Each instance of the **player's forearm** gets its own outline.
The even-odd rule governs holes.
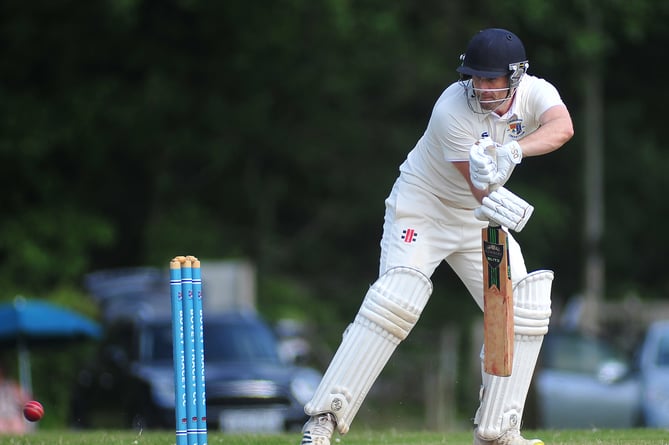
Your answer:
[[[480,190],[473,186],[470,180],[469,182],[468,180],[470,189],[473,195],[479,203],[483,203],[483,198],[487,196],[489,192],[488,190]]]
[[[556,150],[570,140],[574,133],[572,121],[568,111],[565,106],[556,106],[546,111],[542,117],[542,124],[536,131],[518,141],[523,153],[523,157],[543,155]]]
[[[452,162],[455,167],[462,175],[467,182],[471,191],[473,195],[479,203],[482,203],[483,198],[488,195],[488,190],[481,190],[476,188],[473,184],[470,177],[469,170],[469,162]]]

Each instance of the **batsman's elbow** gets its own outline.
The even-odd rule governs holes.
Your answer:
[[[552,121],[550,127],[552,135],[552,138],[557,147],[560,147],[567,143],[574,135],[574,129],[572,120],[567,110],[565,108],[561,114]]]
[[[569,141],[574,135],[574,129],[573,124],[571,120],[571,118],[567,118],[567,122],[566,122],[562,131],[562,137],[563,141],[562,145],[563,145]]]

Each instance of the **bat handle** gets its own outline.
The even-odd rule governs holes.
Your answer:
[[[495,145],[490,137],[488,132],[483,132],[480,139],[485,140],[486,144],[485,153],[490,156],[496,161]],[[496,190],[499,188],[499,184],[489,184],[489,191],[491,192]]]
[[[488,188],[489,194],[495,191],[500,188],[499,184],[490,184]],[[492,227],[499,227],[501,226],[497,223],[492,221],[489,221],[489,226]]]
[[[483,142],[485,145],[485,153],[490,156],[494,159],[496,159],[495,148],[495,144],[491,137],[489,136],[488,132],[483,132],[479,141],[479,142]]]
[[[485,151],[491,157],[496,160],[495,145],[487,132],[483,132],[481,135],[481,139],[485,139],[487,143]],[[489,192],[490,193],[496,190],[500,187],[499,184],[490,184],[488,188]],[[495,227],[500,227],[500,225],[491,221],[490,221],[488,226]]]

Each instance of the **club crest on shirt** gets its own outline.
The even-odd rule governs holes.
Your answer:
[[[517,119],[509,122],[508,125],[507,130],[511,138],[517,139],[524,135],[525,131],[523,124],[522,119]]]

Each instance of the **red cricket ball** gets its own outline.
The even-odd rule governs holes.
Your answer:
[[[23,408],[23,412],[25,417],[28,421],[34,422],[38,421],[43,417],[44,413],[44,409],[40,402],[32,400],[26,403]]]

